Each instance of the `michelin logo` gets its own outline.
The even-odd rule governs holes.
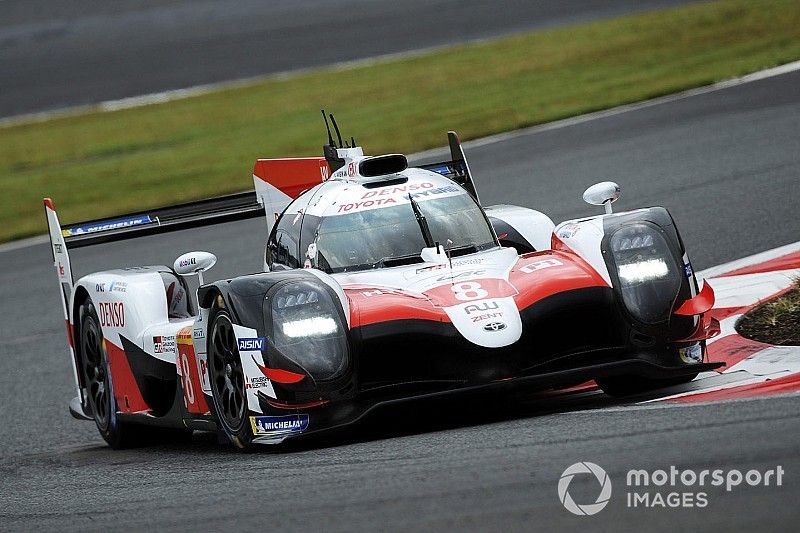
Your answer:
[[[262,351],[264,346],[264,338],[258,337],[260,338],[242,338],[238,339],[238,349],[240,352],[251,351]]]
[[[104,222],[63,229],[61,234],[65,237],[71,237],[86,234],[118,229],[152,223],[150,216],[145,215],[136,217],[117,219]]]
[[[275,436],[301,433],[307,430],[309,423],[309,416],[306,414],[296,414],[298,415],[275,416],[251,416],[250,420],[253,433],[254,436]]]

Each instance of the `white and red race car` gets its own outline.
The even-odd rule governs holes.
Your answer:
[[[379,405],[417,398],[516,387],[547,390],[594,380],[610,395],[624,395],[686,381],[721,364],[705,362],[705,340],[718,332],[718,323],[707,315],[715,298],[708,284],[700,291],[677,228],[666,209],[657,207],[612,214],[619,188],[610,181],[594,185],[583,196],[588,203],[605,206],[605,214],[555,225],[540,211],[505,205],[482,207],[457,135],[449,133],[451,160],[411,169],[402,154],[365,157],[359,147],[334,140],[329,130],[323,157],[257,160],[254,171],[255,191],[61,228],[51,199],[44,201],[60,287],[77,395],[69,405],[73,416],[93,421],[112,448],[129,446],[154,428],[218,431],[241,449],[351,424]],[[211,253],[182,253],[171,266],[143,266],[92,273],[74,282],[68,254],[70,248],[266,215],[264,272],[204,284],[202,276],[217,260]],[[197,295],[190,295],[185,276],[200,275]]]

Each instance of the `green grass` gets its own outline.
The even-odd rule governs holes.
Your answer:
[[[444,131],[454,129],[468,139],[627,103],[725,79],[800,58],[800,8],[796,0],[730,0],[671,9],[455,47],[417,57],[339,71],[324,69],[284,79],[271,79],[248,86],[166,103],[112,112],[98,112],[0,129],[0,241],[45,232],[40,198],[54,198],[63,224],[251,188],[251,170],[255,158],[321,154],[324,135],[319,113],[321,106],[335,112],[347,135],[355,135],[369,153],[416,151],[445,144]]]

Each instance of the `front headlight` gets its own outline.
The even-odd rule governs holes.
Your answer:
[[[618,275],[623,284],[631,284],[664,278],[668,275],[669,271],[665,260],[660,259],[655,259],[643,260],[636,262],[618,265]]]
[[[347,342],[345,328],[342,323],[338,304],[334,301],[325,287],[311,281],[302,280],[281,284],[276,292],[271,295],[272,341],[278,352],[303,368],[316,380],[327,380],[337,377],[346,367]]]
[[[666,239],[655,226],[645,223],[633,223],[621,227],[612,234],[609,242],[620,285],[619,289],[625,306],[634,318],[648,324],[653,324],[667,320],[676,297],[681,287],[681,272],[677,265]]]

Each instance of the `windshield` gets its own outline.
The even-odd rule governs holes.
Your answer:
[[[317,243],[317,268],[330,272],[343,272],[421,262],[420,253],[427,245],[424,233],[410,203],[406,202],[396,206],[367,210],[355,213],[325,217],[319,225]],[[451,249],[454,255],[482,250],[495,245],[493,234],[481,210],[470,196],[466,194],[428,200],[416,199],[421,214],[426,220],[433,240],[445,246],[449,238],[452,242]]]

